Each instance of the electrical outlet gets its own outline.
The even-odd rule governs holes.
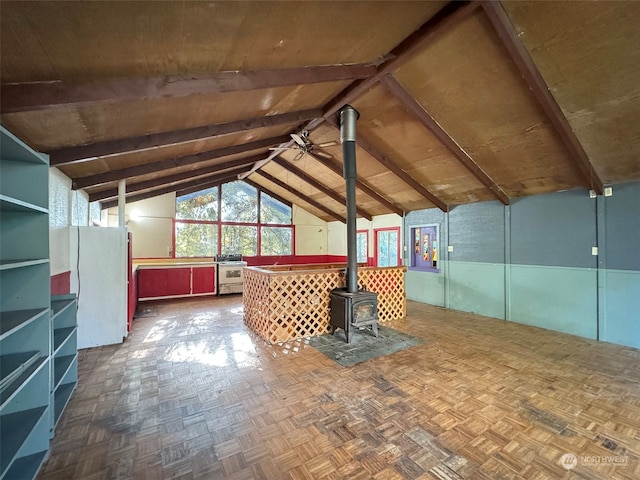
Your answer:
[[[454,246],[450,245],[447,247],[447,251],[449,252],[453,252],[454,250]]]
[[[592,254],[593,256],[597,256],[598,254],[598,247],[592,247]]]
[[[604,195],[605,197],[609,197],[612,196],[612,187],[605,187],[604,191]]]
[[[592,198],[596,198],[597,196],[596,192],[593,190],[589,190],[589,197]]]

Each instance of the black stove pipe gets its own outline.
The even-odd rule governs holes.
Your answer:
[[[356,122],[359,117],[359,113],[354,108],[349,105],[345,105],[340,111],[340,124],[341,140],[343,152],[344,177],[346,182],[347,232],[347,292],[354,293],[358,292],[357,281],[357,238],[356,221],[357,217],[356,206]]]

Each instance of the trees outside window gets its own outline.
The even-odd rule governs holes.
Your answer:
[[[242,181],[234,181],[223,185],[176,198],[175,240],[174,249],[176,257],[207,257],[219,254],[241,254],[245,256],[268,255],[291,255],[293,251],[292,207],[260,191],[256,188]]]

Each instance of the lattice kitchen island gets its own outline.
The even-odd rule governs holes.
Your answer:
[[[345,286],[344,266],[330,265],[288,265],[263,268],[255,267],[244,267],[244,320],[248,327],[269,343],[273,344],[299,338],[324,334],[329,331],[329,315],[330,293],[333,289]],[[358,287],[378,293],[378,314],[380,324],[406,316],[405,265],[396,267],[358,267]]]

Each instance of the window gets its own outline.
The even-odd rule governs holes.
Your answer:
[[[439,227],[436,223],[432,225],[428,225],[411,227],[410,231],[411,237],[411,258],[410,267],[413,269],[439,273],[438,263],[439,251]]]
[[[362,230],[357,232],[356,242],[357,254],[357,263],[368,263],[368,230]]]
[[[210,257],[217,255],[218,245],[218,226],[214,224],[183,222],[176,222],[175,233],[175,257]]]
[[[382,267],[396,266],[400,264],[399,252],[400,250],[399,245],[400,231],[399,227],[390,227],[392,228],[374,229],[376,248],[376,265]]]
[[[176,219],[199,220],[218,221],[218,187],[205,190],[176,198]]]
[[[241,254],[245,256],[267,255],[272,256],[293,254],[294,227],[292,225],[292,212],[291,205],[264,193],[246,182],[235,181],[220,186],[178,197],[176,201],[176,217],[174,229],[174,257],[209,257],[221,254]]]
[[[260,222],[264,224],[290,224],[292,220],[292,214],[291,207],[275,199],[264,193],[261,193],[261,199]]]
[[[267,227],[263,226],[261,229],[261,250],[260,254],[263,256],[290,255],[292,254],[292,228],[282,227]]]
[[[224,222],[235,222],[258,223],[258,212],[257,208],[258,200],[258,194],[257,189],[241,181],[236,181],[222,185],[221,206],[221,220]]]

